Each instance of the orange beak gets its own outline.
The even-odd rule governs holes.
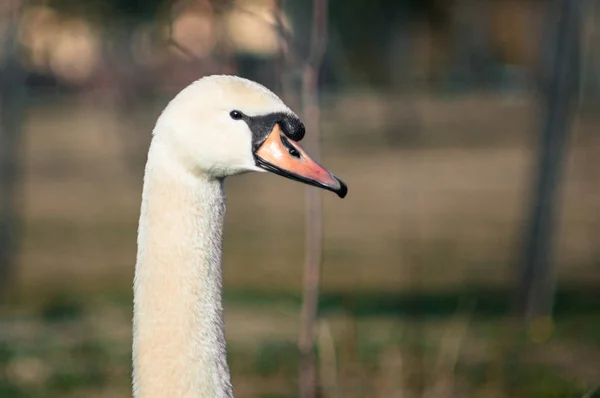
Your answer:
[[[331,173],[308,156],[306,152],[300,147],[298,143],[286,137],[282,132],[278,124],[275,124],[274,128],[264,141],[255,152],[255,157],[257,165],[266,170],[294,180],[335,192],[340,198],[344,198],[348,192],[346,184]]]

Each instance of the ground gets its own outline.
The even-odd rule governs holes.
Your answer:
[[[555,318],[524,328],[510,310],[535,150],[537,116],[530,98],[503,98],[486,95],[439,98],[425,95],[403,98],[365,93],[326,98],[323,116],[323,163],[346,181],[350,194],[343,200],[325,192],[325,249],[318,353],[323,394],[327,397],[591,397],[600,393],[600,296],[598,289],[600,210],[598,121],[592,116],[581,113],[569,149],[556,249],[559,284]],[[121,113],[107,102],[69,99],[39,100],[29,111],[25,129],[23,204],[24,222],[15,287],[0,316],[0,397],[130,397],[131,290],[144,149],[161,101]],[[296,397],[296,344],[303,251],[304,187],[271,175],[244,175],[227,181],[228,206],[224,253],[225,300],[230,361],[237,394],[243,397]]]

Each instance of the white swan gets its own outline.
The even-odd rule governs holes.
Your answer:
[[[341,197],[346,195],[347,189],[344,183],[308,157],[297,143],[304,135],[304,126],[296,115],[273,93],[257,83],[234,76],[211,76],[200,79],[183,90],[170,102],[157,121],[149,151],[145,174],[138,234],[138,248],[134,284],[133,359],[133,395],[137,398],[163,398],[234,397],[227,360],[221,293],[222,287],[221,254],[222,226],[225,210],[224,177],[252,171],[267,171],[333,191]]]

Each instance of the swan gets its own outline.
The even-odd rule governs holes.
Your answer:
[[[235,76],[213,75],[195,81],[175,96],[160,115],[153,131],[144,176],[137,242],[138,246],[133,287],[134,297],[132,361],[133,365],[132,385],[134,398],[196,398],[203,397],[226,398],[233,397],[233,389],[227,361],[222,299],[222,274],[221,263],[223,222],[225,211],[224,177],[251,172],[269,172],[331,191],[343,198],[347,193],[347,187],[340,179],[311,159],[298,143],[305,135],[305,128],[298,116],[267,88],[255,82]]]

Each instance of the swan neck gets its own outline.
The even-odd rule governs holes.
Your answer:
[[[227,364],[223,312],[221,295],[222,285],[221,253],[223,220],[225,209],[222,181],[200,177],[166,166],[156,148],[151,148],[145,176],[138,239],[138,250],[134,283],[133,380],[134,398],[166,398],[233,397],[229,368]]]

